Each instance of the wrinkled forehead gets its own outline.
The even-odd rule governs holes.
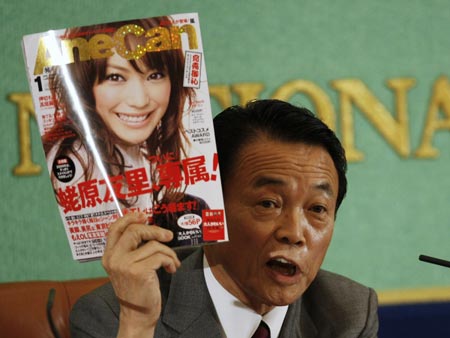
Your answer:
[[[272,140],[261,140],[257,142],[250,142],[243,146],[236,158],[231,174],[225,182],[224,191],[243,191],[250,189],[261,191],[269,187],[287,193],[323,192],[332,199],[336,199],[338,195],[339,183],[338,174],[333,161],[327,150],[320,146],[303,143],[287,142]]]

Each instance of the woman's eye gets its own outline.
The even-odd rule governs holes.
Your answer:
[[[112,74],[107,75],[105,79],[111,81],[116,82],[120,81],[124,81],[125,79],[121,75],[116,73],[112,73]]]
[[[167,75],[163,72],[155,71],[157,72],[153,72],[148,75],[147,79],[150,80],[158,80],[163,78]]]

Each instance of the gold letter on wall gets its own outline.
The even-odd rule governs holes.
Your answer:
[[[355,148],[353,119],[352,112],[352,104],[356,105],[361,111],[399,155],[406,158],[410,153],[410,148],[408,118],[406,92],[415,84],[415,80],[411,78],[404,78],[400,79],[394,79],[387,81],[388,87],[394,90],[396,102],[395,104],[396,118],[394,119],[387,109],[383,105],[369,90],[363,82],[357,79],[345,79],[332,81],[332,87],[338,91],[340,95],[341,124],[343,139],[343,144],[346,150],[349,161],[360,161],[364,159],[364,154]]]
[[[415,156],[419,158],[434,158],[439,155],[439,151],[432,146],[432,138],[436,130],[450,130],[450,87],[447,77],[442,76],[434,83],[433,93],[427,114],[426,123],[423,132],[421,144],[415,153]],[[439,109],[442,109],[443,113],[446,115],[447,119],[439,119]]]
[[[41,166],[35,163],[33,163],[31,153],[30,130],[30,116],[34,116],[34,110],[30,93],[13,93],[8,96],[10,101],[16,103],[17,108],[19,139],[20,155],[20,162],[13,170],[14,175],[23,176],[40,174],[41,170]]]
[[[244,105],[251,100],[256,99],[260,96],[259,95],[264,88],[264,85],[261,83],[238,83],[230,86],[228,85],[213,85],[209,87],[211,97],[214,97],[218,102],[222,109],[224,109],[232,105],[232,92],[237,94],[239,99],[239,104]]]
[[[247,104],[250,100],[258,99],[261,92],[264,88],[264,84],[260,83],[236,83],[238,84],[233,84],[231,87],[232,92],[237,93],[239,97],[239,102],[242,106],[243,105]]]
[[[295,80],[286,83],[279,87],[273,95],[273,98],[281,100],[288,101],[294,94],[303,93],[307,95],[312,101],[315,107],[315,111],[317,115],[330,129],[334,130],[336,129],[335,122],[335,112],[332,104],[325,92],[315,84],[309,81],[303,80]]]
[[[229,85],[211,85],[209,89],[211,98],[215,98],[219,104],[222,109],[224,109],[232,105],[232,97]]]

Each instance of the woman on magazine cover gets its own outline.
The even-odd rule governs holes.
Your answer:
[[[186,107],[190,107],[193,101],[194,90],[183,86],[184,57],[181,48],[154,52],[148,52],[138,59],[127,60],[115,53],[110,57],[77,62],[67,65],[67,72],[63,72],[61,67],[55,67],[51,75],[50,84],[55,105],[55,126],[43,136],[43,141],[48,165],[55,167],[55,160],[63,158],[73,162],[75,175],[68,180],[61,181],[52,170],[51,180],[59,203],[61,202],[57,192],[59,188],[87,181],[105,179],[95,161],[96,151],[104,166],[108,177],[124,177],[129,174],[127,170],[134,168],[145,168],[144,172],[135,172],[138,181],[140,175],[147,175],[147,184],[143,189],[151,192],[130,197],[125,195],[117,197],[122,207],[147,211],[152,208],[150,222],[167,228],[176,227],[177,214],[154,212],[156,205],[166,205],[172,202],[179,203],[194,198],[185,194],[182,186],[155,186],[159,179],[156,165],[163,165],[169,162],[178,163],[186,154],[187,141],[182,123],[183,114]],[[112,34],[119,28],[125,25],[135,24],[147,30],[150,28],[169,25],[171,20],[167,17],[154,18],[98,25],[67,30],[64,37],[70,38],[81,37],[88,40],[95,34]],[[133,50],[141,41],[132,35],[126,42],[128,49]],[[175,235],[172,245],[195,244],[201,241],[201,236],[189,242],[177,241]],[[90,142],[83,129],[87,123],[94,142]],[[206,207],[205,202],[195,198],[199,210]],[[123,182],[112,182],[124,187],[127,183]],[[80,102],[81,109],[77,109],[76,99]],[[78,99],[73,98],[74,93]]]

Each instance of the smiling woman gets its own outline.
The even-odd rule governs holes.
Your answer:
[[[194,89],[183,86],[184,55],[181,49],[170,48],[157,51],[148,51],[138,58],[125,59],[112,49],[112,55],[106,58],[96,58],[81,61],[82,50],[73,43],[74,63],[49,68],[49,84],[55,109],[54,117],[55,123],[42,137],[52,182],[58,202],[62,208],[66,196],[57,192],[83,182],[89,194],[87,183],[93,180],[100,183],[96,186],[105,209],[130,208],[147,212],[150,221],[154,221],[156,216],[152,214],[156,204],[180,201],[184,197],[182,184],[168,184],[161,187],[154,186],[160,178],[157,166],[179,163],[186,155],[186,147],[189,143],[183,128],[183,113],[191,107],[194,97]],[[144,19],[68,29],[62,37],[73,40],[82,38],[90,41],[97,36],[112,35],[125,25],[141,27],[146,31],[163,26],[171,28],[170,17]],[[137,50],[148,37],[130,34],[122,41],[128,50]],[[131,178],[130,168],[140,168],[140,172]],[[108,189],[116,193],[117,199],[108,194]],[[140,193],[132,193],[133,189],[140,189]],[[74,91],[79,101],[74,101]],[[111,179],[110,185],[103,183]],[[67,169],[61,172],[62,165]],[[150,158],[159,158],[152,162]]]
[[[105,124],[117,138],[118,142],[132,145],[143,143],[154,131],[166,112],[169,103],[171,82],[166,70],[150,69],[144,64],[135,69],[130,63],[116,54],[107,59],[106,78],[94,84],[93,92],[96,104],[96,110]]]

